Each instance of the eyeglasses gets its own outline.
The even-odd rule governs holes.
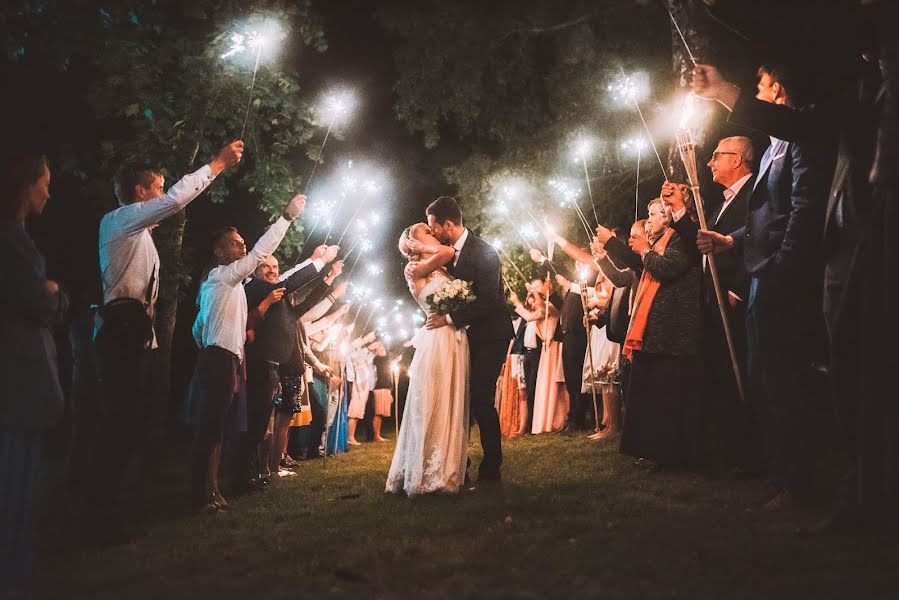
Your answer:
[[[719,156],[724,155],[735,155],[739,156],[739,153],[733,152],[719,151],[716,151],[712,152],[710,160],[712,161],[716,160]]]

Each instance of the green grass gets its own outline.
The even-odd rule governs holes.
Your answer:
[[[33,591],[36,596],[59,598],[316,598],[326,596],[405,598],[573,598],[837,598],[898,597],[895,567],[899,566],[895,530],[855,536],[806,539],[793,535],[793,519],[746,509],[764,493],[761,484],[711,480],[691,474],[649,474],[618,453],[614,443],[592,443],[584,438],[549,434],[505,442],[504,484],[498,488],[454,495],[436,495],[407,499],[382,492],[394,444],[365,444],[346,455],[301,464],[296,477],[280,481],[263,494],[239,499],[227,514],[182,517],[152,526],[147,534],[131,545],[98,551],[60,548],[46,566],[45,584]],[[478,444],[472,446],[474,465],[480,460]]]

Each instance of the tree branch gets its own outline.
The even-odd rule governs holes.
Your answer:
[[[595,13],[590,13],[581,16],[575,19],[549,26],[541,27],[527,27],[514,29],[505,33],[497,38],[497,43],[501,42],[510,37],[516,35],[524,34],[533,35],[540,35],[552,33],[577,26],[592,19],[596,16]]]

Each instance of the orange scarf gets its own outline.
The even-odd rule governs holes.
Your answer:
[[[629,360],[633,360],[633,351],[642,349],[643,343],[643,338],[648,320],[648,316],[655,296],[662,283],[653,277],[645,267],[639,282],[634,302],[634,307],[630,324],[623,348],[623,353]],[[674,233],[670,227],[654,245],[651,250],[663,256],[667,245]]]

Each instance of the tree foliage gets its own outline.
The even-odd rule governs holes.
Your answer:
[[[395,113],[411,132],[419,134],[426,147],[462,142],[475,147],[474,153],[445,171],[446,180],[456,187],[469,223],[489,236],[500,235],[506,242],[522,246],[507,219],[490,211],[506,178],[519,177],[527,183],[527,203],[539,222],[545,215],[554,221],[564,220],[566,234],[584,244],[586,235],[570,209],[562,211],[552,190],[546,184],[549,177],[565,177],[582,188],[580,204],[593,222],[582,163],[572,161],[568,150],[577,135],[588,134],[597,137],[597,152],[588,160],[588,173],[600,222],[623,225],[633,219],[636,160],[621,150],[621,139],[642,132],[633,107],[614,106],[608,99],[607,85],[623,70],[648,68],[656,99],[669,96],[671,43],[669,28],[659,5],[624,0],[604,2],[442,2],[428,0],[390,5],[378,11],[379,23],[397,39],[395,58],[397,72]],[[653,154],[642,153],[643,199],[654,197],[661,175]],[[662,105],[654,99],[643,108],[649,121],[664,116]],[[508,205],[518,223],[533,222],[514,201]]]

